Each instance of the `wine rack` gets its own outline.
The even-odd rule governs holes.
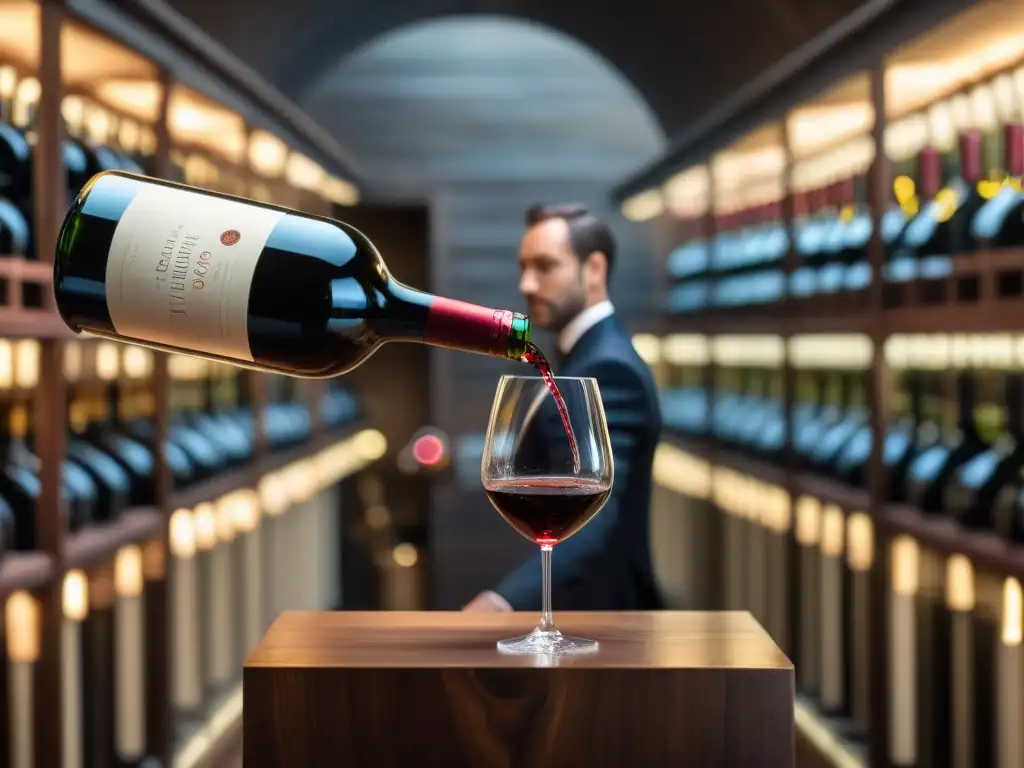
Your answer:
[[[662,386],[666,436],[655,466],[654,543],[659,578],[674,607],[751,610],[795,662],[797,675],[798,764],[897,766],[1013,766],[1024,760],[1019,724],[1024,703],[1022,591],[1024,551],[1014,492],[1022,464],[1013,449],[1021,429],[1013,380],[1020,377],[1024,303],[1024,233],[1010,217],[984,228],[977,213],[994,200],[1021,201],[1024,110],[1024,19],[1015,3],[988,0],[949,13],[947,19],[903,17],[904,42],[886,51],[894,38],[879,24],[806,57],[810,63],[726,121],[674,147],[670,155],[616,190],[625,216],[647,223],[665,271],[662,319],[635,339]],[[854,381],[864,395],[808,393],[814,370],[826,379]],[[834,79],[824,89],[826,64]],[[794,94],[817,94],[799,103]]]
[[[270,399],[271,376],[72,335],[53,309],[52,254],[66,204],[93,172],[116,167],[329,215],[335,205],[355,205],[359,195],[341,149],[277,92],[161,2],[132,3],[131,15],[102,3],[72,7],[58,0],[14,0],[0,4],[0,118],[16,151],[0,155],[0,184],[0,411],[3,415],[0,507],[0,549],[0,766],[40,766],[181,765],[206,765],[240,725],[242,661],[277,613],[288,608],[324,609],[339,605],[337,551],[341,483],[380,459],[388,449],[383,435],[365,422],[351,394],[306,381],[296,386],[291,403]],[[8,491],[36,487],[18,506]]]

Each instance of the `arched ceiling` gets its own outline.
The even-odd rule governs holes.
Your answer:
[[[502,14],[538,22],[574,37],[606,58],[630,80],[650,105],[667,136],[674,135],[723,96],[861,5],[865,0],[718,0],[688,3],[670,0],[591,0],[586,5],[555,0],[286,0],[172,0],[171,4],[218,39],[290,97],[301,103],[306,90],[317,88],[339,60],[379,36],[410,23],[443,16],[463,14]]]
[[[617,70],[585,46],[546,27],[501,16],[465,16],[411,24],[384,35],[333,64],[298,101],[307,113],[342,139],[359,160],[366,187],[388,197],[421,197],[453,185],[494,184],[558,185],[573,184],[589,186],[598,196],[613,182],[664,150],[662,133],[648,106]]]
[[[635,231],[609,204],[606,190],[624,175],[657,157],[665,148],[661,128],[642,98],[608,62],[571,38],[540,25],[499,16],[462,16],[411,24],[384,35],[334,63],[298,101],[302,108],[343,142],[359,162],[365,196],[382,199],[431,199],[438,229],[435,256],[440,269],[458,276],[459,285],[450,286],[459,298],[487,299],[497,306],[520,305],[515,254],[526,207],[534,202],[580,200],[613,223],[628,264],[614,281],[624,311],[649,306],[653,275],[650,259],[641,258]]]

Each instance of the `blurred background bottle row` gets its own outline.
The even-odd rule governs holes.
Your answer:
[[[656,163],[617,190],[625,214],[647,225],[664,265],[661,318],[635,341],[658,375],[667,430],[657,467],[654,542],[658,571],[674,606],[752,611],[796,664],[798,737],[804,761],[812,750],[834,764],[917,766],[1012,766],[1024,759],[1019,723],[1024,707],[1021,580],[1024,575],[1024,338],[1020,335],[1024,262],[1024,14],[1012,3],[978,3],[879,50],[867,65],[838,68],[812,98],[777,104],[778,119],[757,121],[692,149],[689,163]]]

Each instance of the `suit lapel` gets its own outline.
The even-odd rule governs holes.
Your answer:
[[[581,375],[602,345],[608,334],[614,331],[617,323],[616,316],[612,315],[605,318],[586,331],[580,338],[570,352],[564,359],[562,375],[569,376],[577,376]]]

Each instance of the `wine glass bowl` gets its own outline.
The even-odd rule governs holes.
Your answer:
[[[598,383],[594,378],[523,376],[503,376],[499,381],[489,420],[482,463],[482,483],[490,502],[512,528],[541,547],[541,622],[531,634],[498,642],[498,649],[510,653],[566,654],[592,652],[598,649],[596,641],[563,636],[555,627],[551,612],[551,558],[554,547],[578,534],[603,508],[612,490],[614,471],[610,440]]]

